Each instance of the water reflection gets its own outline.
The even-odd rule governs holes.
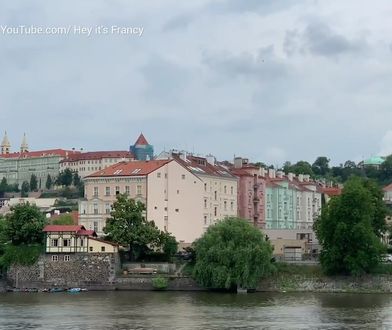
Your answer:
[[[197,293],[175,292],[90,292],[81,294],[53,293],[9,293],[0,295],[0,329],[94,329],[98,330],[103,329],[376,329],[392,327],[392,296],[385,294],[311,294],[287,293],[283,294],[263,293],[243,295],[201,292]]]

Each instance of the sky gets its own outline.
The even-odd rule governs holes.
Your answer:
[[[274,0],[199,0],[187,1],[167,0],[131,1],[127,0],[49,1],[0,0],[0,133],[7,131],[14,151],[18,150],[25,131],[31,150],[54,148],[82,148],[86,150],[126,150],[142,131],[157,153],[171,149],[185,150],[203,155],[211,153],[221,160],[232,160],[234,155],[279,166],[285,161],[307,160],[312,163],[318,156],[327,156],[334,165],[349,159],[359,161],[374,155],[392,154],[392,2],[388,0],[367,1],[363,0],[308,1]],[[34,33],[33,28],[42,28],[44,32]],[[93,29],[89,36],[83,29]],[[69,30],[61,34],[61,28]]]

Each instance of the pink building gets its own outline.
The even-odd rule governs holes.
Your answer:
[[[237,157],[234,162],[234,168],[231,169],[231,173],[238,177],[238,215],[242,218],[247,219],[253,223],[255,227],[261,228],[265,228],[265,193],[266,181],[264,169],[248,163],[247,159],[244,159]]]

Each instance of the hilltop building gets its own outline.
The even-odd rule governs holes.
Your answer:
[[[151,160],[154,158],[154,151],[153,146],[149,144],[143,134],[141,133],[140,135],[134,144],[130,146],[130,152],[134,155],[135,159],[140,161]]]

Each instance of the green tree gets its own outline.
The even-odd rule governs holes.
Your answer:
[[[210,226],[204,235],[195,243],[196,261],[193,273],[194,277],[198,283],[207,288],[226,289],[233,289],[238,287],[247,288],[255,288],[260,278],[272,272],[272,266],[271,262],[272,250],[270,243],[266,241],[263,233],[259,230],[255,228],[246,220],[235,218],[228,218],[213,226]]]
[[[11,208],[11,213],[7,214],[5,218],[4,231],[5,239],[13,245],[30,244],[43,244],[44,233],[42,231],[46,223],[46,219],[40,210],[34,205],[27,203],[24,204],[17,204]]]
[[[379,209],[378,195],[373,192],[374,187],[360,178],[355,177],[348,180],[341,195],[332,198],[326,206],[322,210],[321,216],[316,221],[314,227],[319,241],[322,246],[320,260],[323,270],[328,274],[352,274],[357,275],[371,271],[379,263],[383,248],[380,239],[377,235],[382,229],[380,222],[383,211]]]
[[[38,183],[37,178],[35,174],[32,174],[30,178],[30,182],[29,187],[30,185],[30,191],[36,191],[38,188]]]
[[[324,156],[320,156],[322,157],[318,157],[312,165],[312,171],[313,171],[315,175],[326,176],[329,171],[329,161],[331,160]]]
[[[67,187],[71,185],[73,181],[73,172],[68,168],[61,172],[57,179],[57,184],[60,185],[65,186]]]
[[[73,175],[73,184],[76,188],[77,187],[81,184],[81,179],[79,175],[78,176],[78,172],[74,172]]]
[[[297,163],[291,166],[290,171],[297,175],[302,174],[313,176],[314,174],[312,168],[312,167],[308,162],[304,161],[298,161]]]
[[[109,239],[121,245],[128,246],[130,260],[135,260],[140,256],[151,250],[162,250],[165,240],[163,238],[165,234],[158,229],[153,221],[147,221],[144,215],[145,211],[145,207],[143,203],[130,199],[124,194],[118,194],[117,199],[114,203],[110,215],[112,216],[107,219],[106,225],[104,231],[108,236]]]
[[[25,180],[22,184],[21,189],[21,196],[23,197],[27,197],[28,195],[29,190],[30,188],[30,184],[26,181]]]
[[[50,190],[51,189],[53,185],[53,181],[51,175],[49,174],[48,173],[45,185],[46,189]]]
[[[381,175],[381,179],[383,182],[384,183],[390,183],[392,180],[392,155],[389,155],[381,165],[380,167]]]

